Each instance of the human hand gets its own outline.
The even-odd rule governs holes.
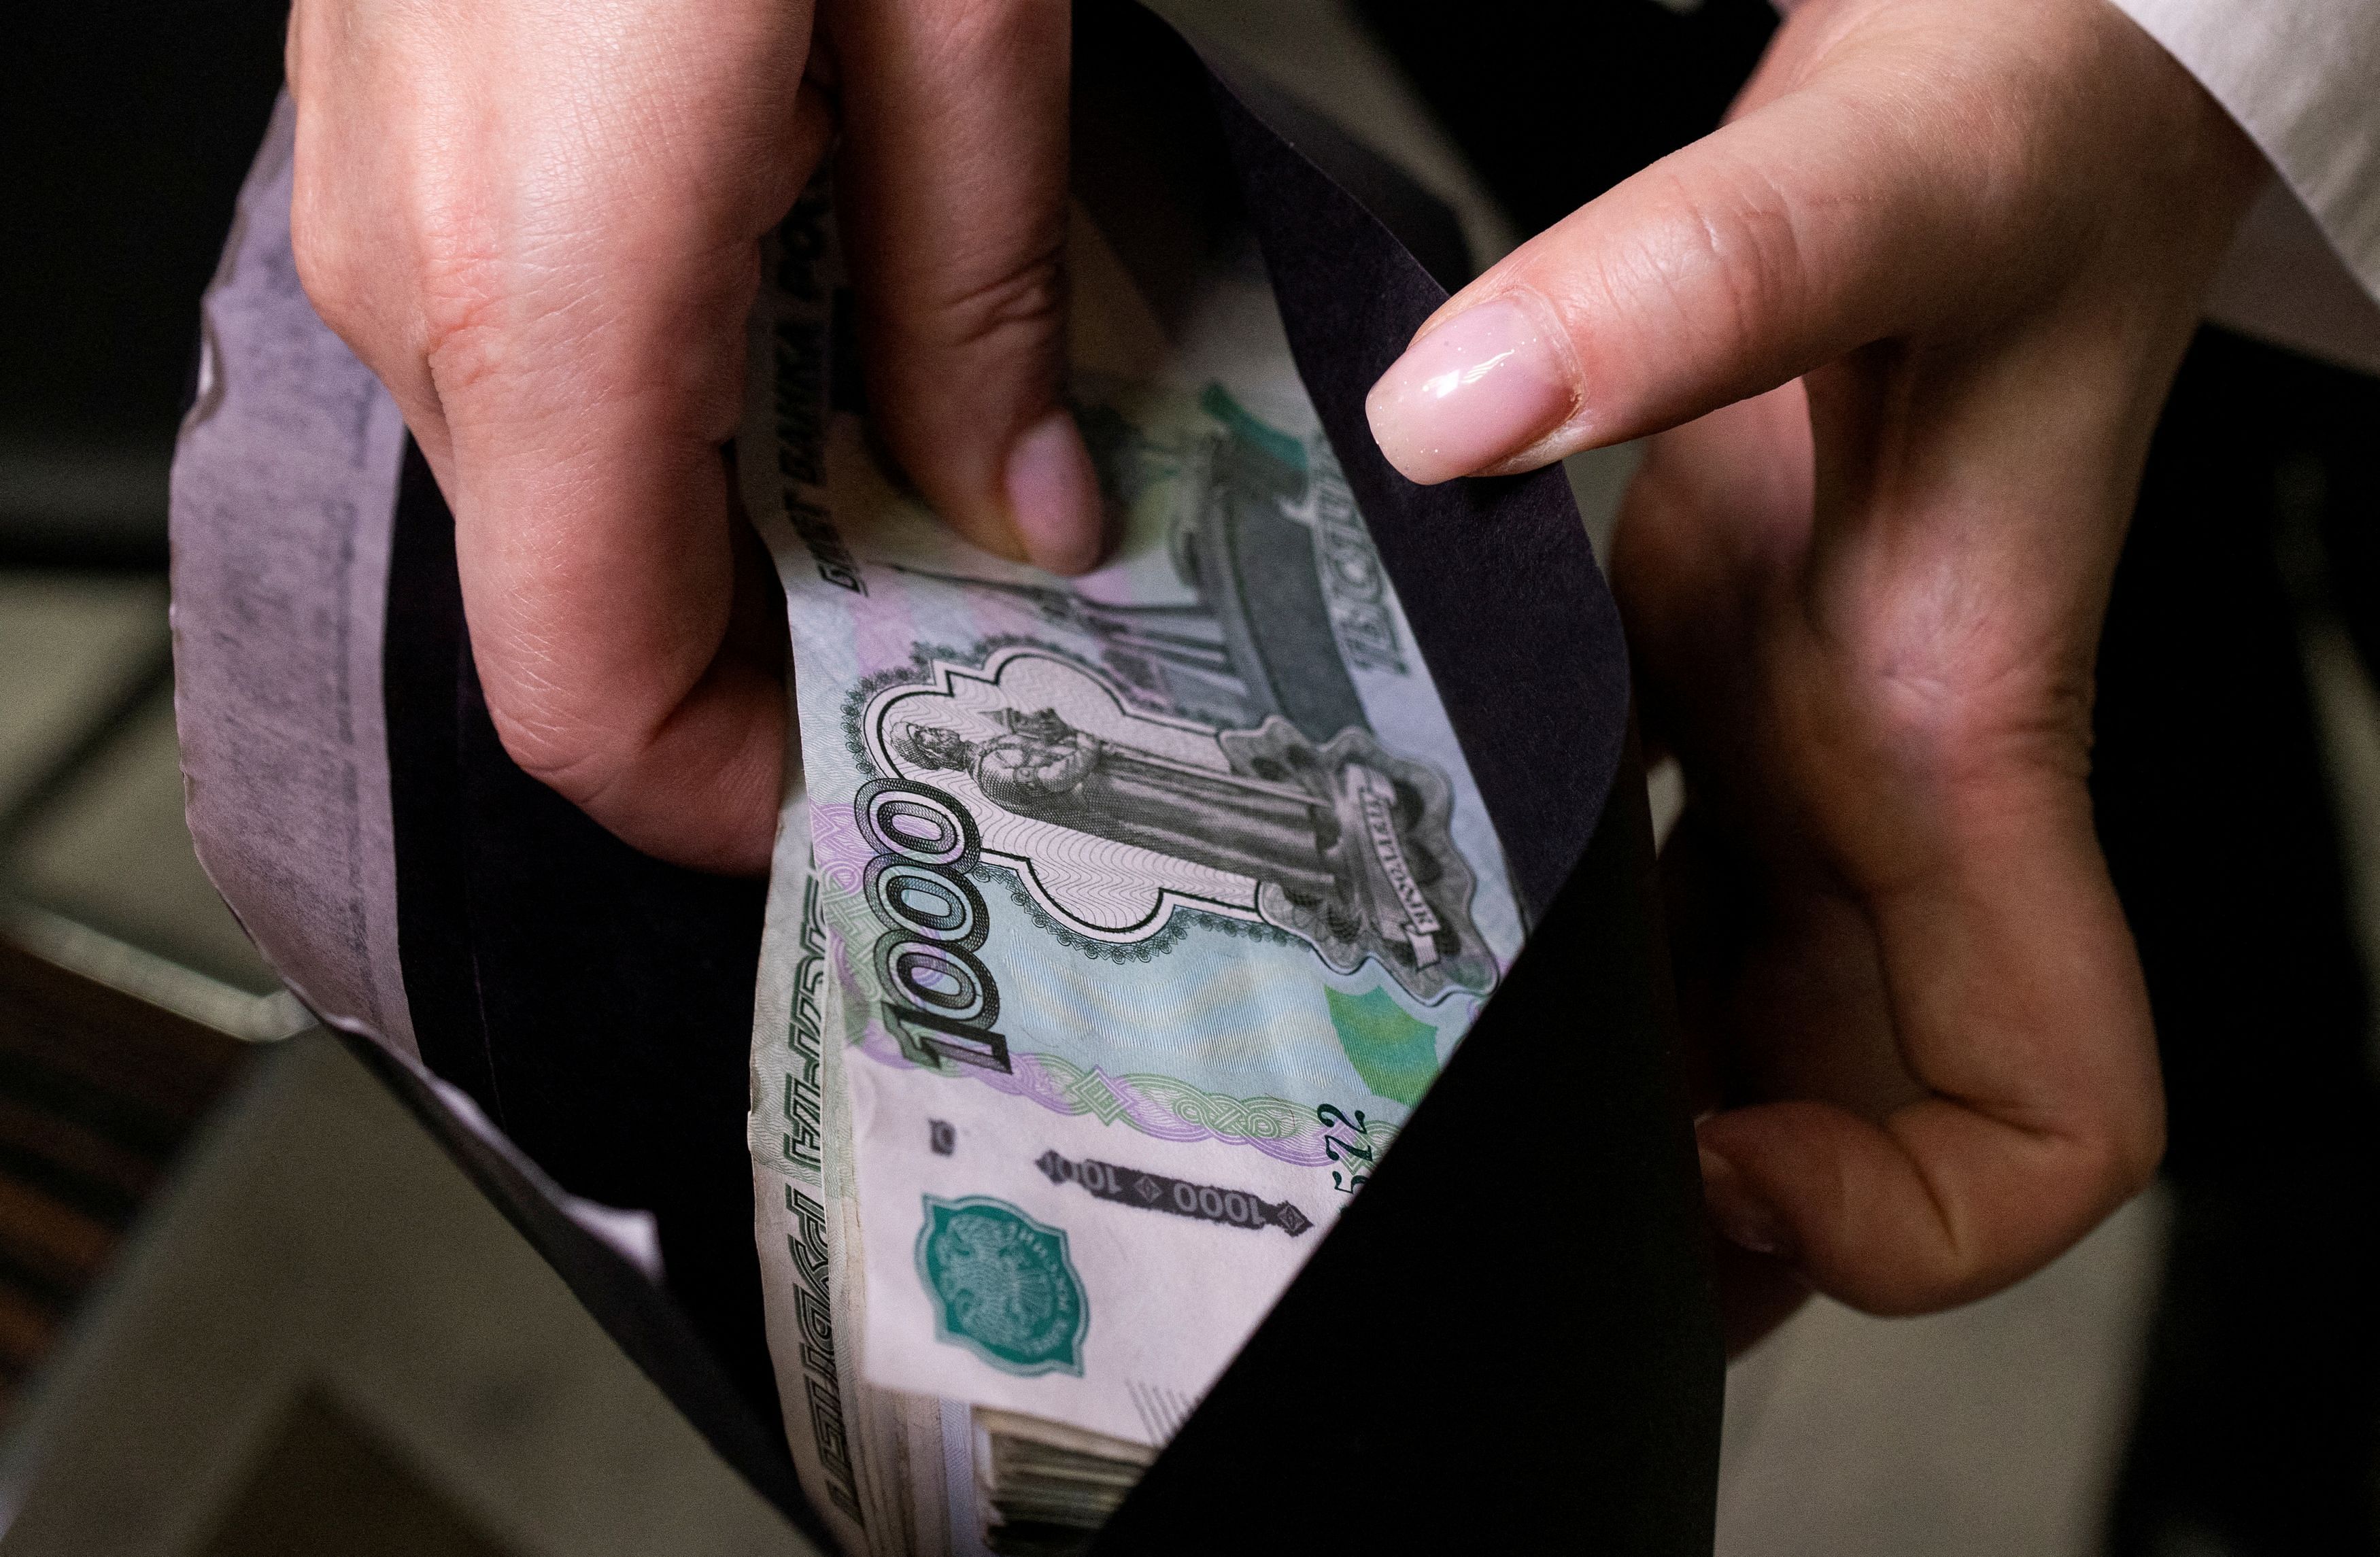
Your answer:
[[[442,7],[410,0],[296,0],[286,68],[298,112],[293,236],[301,278],[322,316],[390,388],[454,510],[464,605],[491,715],[512,757],[635,846],[717,871],[765,870],[779,797],[786,715],[763,562],[732,527],[721,454],[742,406],[745,320],[758,285],[759,239],[787,211],[841,128],[838,195],[878,432],[931,505],[978,544],[1063,572],[1096,562],[1101,520],[1088,456],[1059,401],[1069,20],[1065,0],[827,0],[815,52],[808,0],[577,0]]]
[[[1808,0],[1787,19],[1726,127],[1633,177],[1524,246],[1447,304],[1371,395],[1371,422],[1390,459],[1416,481],[1530,468],[1580,449],[1658,432],[1624,506],[1612,559],[1648,736],[1681,758],[1691,800],[1662,861],[1686,1024],[1709,1113],[1697,1125],[1732,1340],[1743,1344],[1790,1311],[1809,1285],[1876,1313],[1921,1312],[1984,1295],[2043,1265],[2145,1183],[2162,1151],[2163,1109],[2150,1018],[2131,940],[2095,843],[2086,782],[2096,633],[2148,440],[2214,267],[2264,168],[2250,144],[2178,65],[2106,0]]]

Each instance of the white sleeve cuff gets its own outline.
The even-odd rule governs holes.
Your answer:
[[[2380,5],[2371,0],[2113,0],[2116,5],[2176,56],[2250,135],[2275,168],[2279,181],[2251,214],[2216,285],[2209,311],[2219,321],[2325,358],[2380,373]]]

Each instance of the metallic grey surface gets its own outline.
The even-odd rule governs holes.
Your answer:
[[[557,1275],[396,1100],[330,1036],[318,1030],[263,1052],[244,1090],[212,1122],[0,1446],[0,1557],[177,1557],[200,1551],[305,1402],[325,1402],[505,1552],[527,1557],[814,1557],[815,1551],[716,1454],[608,1337]]]

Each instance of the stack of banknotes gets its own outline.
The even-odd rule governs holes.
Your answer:
[[[1161,319],[1086,209],[1073,213],[1072,403],[1097,462],[1118,544],[1100,571],[1064,581],[977,551],[939,523],[873,452],[837,315],[847,304],[828,203],[814,193],[774,240],[753,326],[737,487],[781,573],[790,618],[798,749],[776,844],[757,1020],[750,1132],[771,1336],[790,1439],[808,1496],[851,1555],[1080,1552],[1181,1425],[1366,1179],[1520,948],[1524,926],[1489,820],[1295,368],[1254,244],[1218,256]]]

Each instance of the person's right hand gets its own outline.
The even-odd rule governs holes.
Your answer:
[[[318,310],[394,395],[455,515],[458,566],[475,660],[495,725],[513,758],[636,847],[704,870],[759,871],[768,864],[784,748],[785,701],[774,657],[781,628],[755,617],[759,590],[742,589],[722,456],[742,404],[745,318],[758,286],[759,240],[788,210],[840,128],[839,203],[878,432],[929,503],[974,541],[1061,572],[1090,566],[1101,544],[1098,493],[1084,445],[1060,403],[1069,17],[1065,0],[826,0],[815,58],[809,0],[601,0],[443,7],[407,0],[296,0],[286,68],[298,112],[293,234],[300,276]]]

